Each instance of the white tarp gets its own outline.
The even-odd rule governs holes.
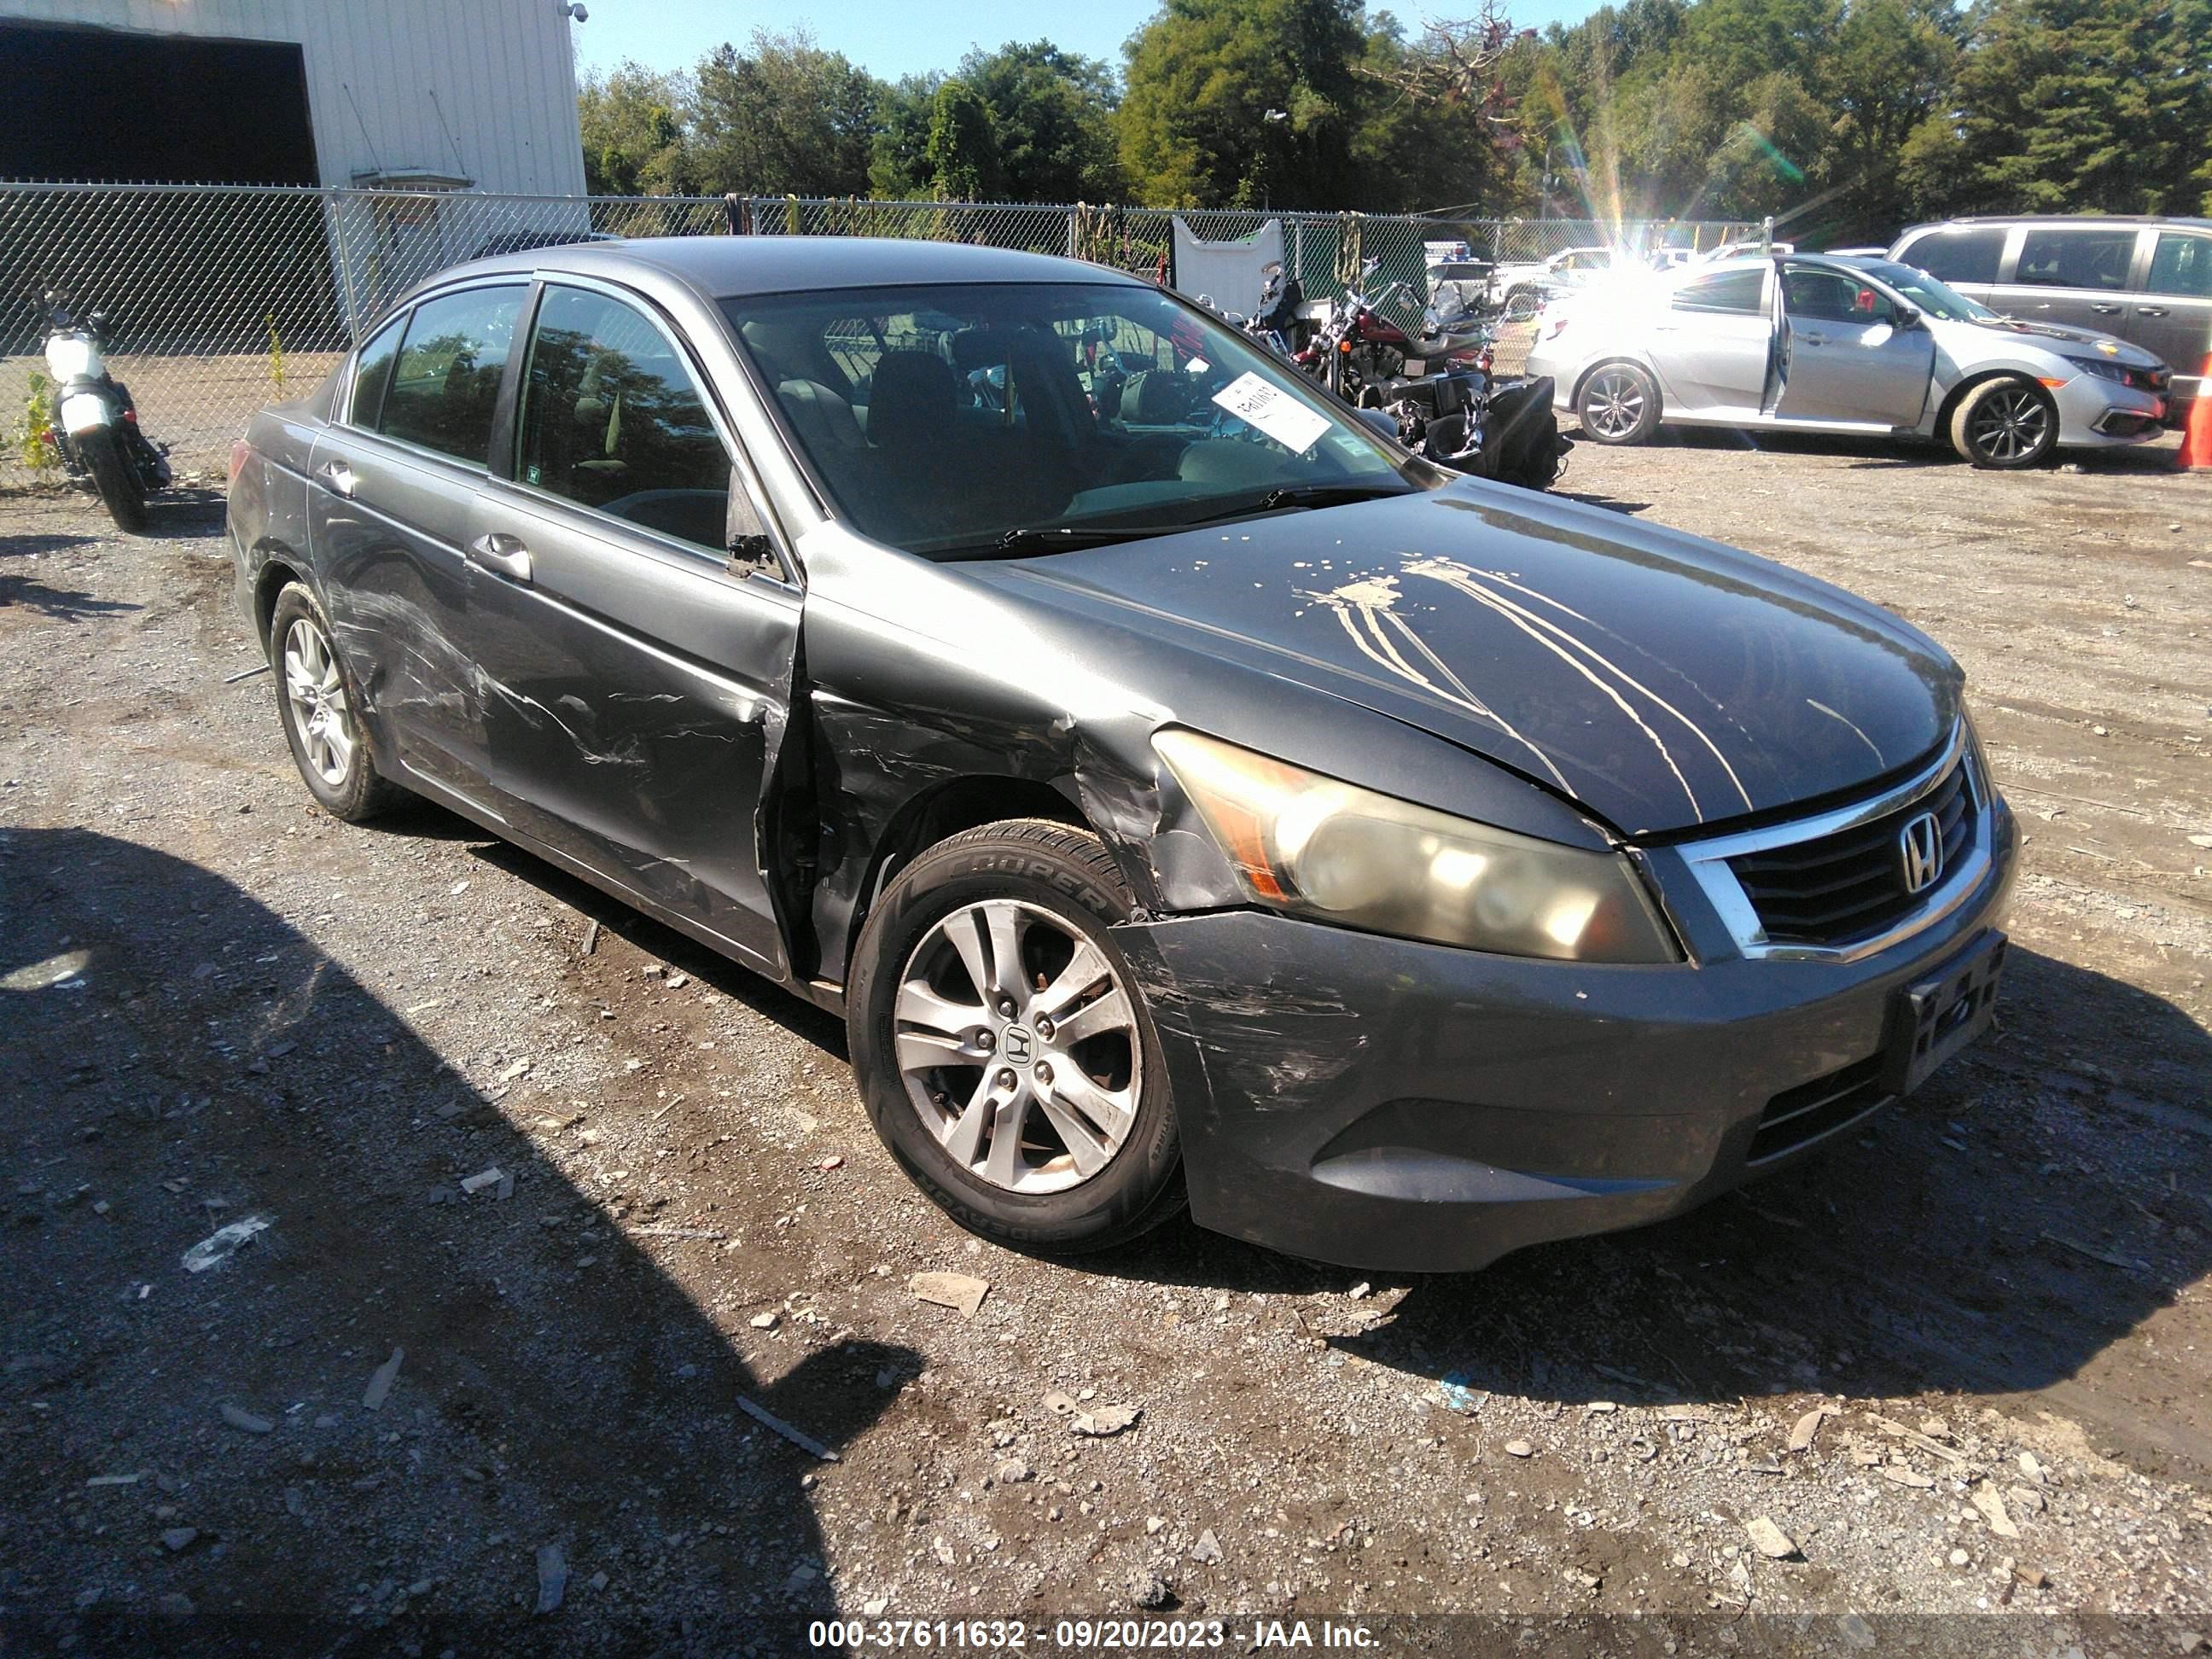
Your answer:
[[[1226,241],[1202,240],[1178,214],[1173,220],[1173,288],[1188,297],[1205,300],[1217,310],[1249,315],[1259,308],[1267,265],[1284,260],[1282,222],[1270,219],[1247,238]]]

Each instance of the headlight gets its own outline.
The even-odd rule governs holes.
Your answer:
[[[1588,962],[1660,963],[1681,957],[1626,857],[1562,846],[1467,820],[1337,781],[1187,730],[1156,733],[1155,746],[1255,900],[1279,910],[1358,929],[1506,954]]]
[[[2067,356],[2064,360],[2081,370],[2096,377],[2125,385],[2130,383],[2130,377],[2128,367],[2109,360]]]

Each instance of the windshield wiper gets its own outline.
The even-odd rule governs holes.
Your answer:
[[[1278,488],[1262,497],[1256,510],[1274,510],[1290,507],[1316,508],[1417,493],[1416,489],[1401,484],[1394,486],[1373,485],[1325,485]]]
[[[1014,557],[1095,547],[1170,534],[1187,527],[1182,525],[1146,525],[1114,527],[1070,526],[1012,528],[993,540],[930,550],[928,556],[948,561]]]

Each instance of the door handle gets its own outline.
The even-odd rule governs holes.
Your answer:
[[[2167,308],[2163,307],[2137,306],[2136,310],[2138,315],[2154,318],[2163,318],[2169,314]]]
[[[2101,315],[2119,315],[2123,309],[2122,306],[2108,303],[2095,303],[2091,307],[2094,313]]]
[[[356,477],[349,466],[343,460],[331,460],[320,468],[320,477],[335,493],[346,499],[353,499],[356,493],[357,484]]]
[[[1820,334],[1807,332],[1799,337],[1807,343],[1817,346],[1826,344],[1826,337]]]
[[[470,562],[521,584],[532,581],[532,562],[526,546],[518,537],[491,532],[468,542],[465,551]]]

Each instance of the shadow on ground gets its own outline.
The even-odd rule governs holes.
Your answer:
[[[714,1239],[624,1237],[510,1120],[307,939],[231,884],[165,854],[86,831],[11,830],[0,843],[0,1013],[9,1057],[0,1118],[9,1152],[10,1220],[0,1240],[10,1301],[1,1385],[13,1427],[0,1482],[9,1545],[0,1568],[0,1634],[82,1637],[97,1651],[337,1650],[505,1650],[550,1640],[576,1652],[648,1648],[789,1650],[805,1619],[834,1610],[800,1451],[738,1413],[740,1395],[835,1447],[866,1428],[888,1399],[878,1374],[920,1369],[911,1351],[848,1340],[813,1349],[781,1377],[752,1376],[716,1323],[644,1251],[712,1251]],[[219,1229],[258,1217],[269,1224],[225,1263],[196,1273],[181,1259]],[[540,1549],[557,1546],[568,1577],[560,1608],[540,1615]],[[381,1409],[364,1404],[373,1374],[404,1351]],[[495,1167],[514,1184],[464,1195],[461,1178]]]
[[[1339,1345],[1416,1376],[1557,1400],[1690,1403],[1792,1390],[1887,1397],[1932,1390],[1989,1396],[2047,1390],[2074,1377],[2212,1267],[2212,1212],[2196,1194],[2205,1139],[2212,1136],[2200,1080],[2212,1074],[2212,1038],[2180,1009],[2131,985],[2014,945],[1998,1031],[1939,1073],[1919,1094],[1777,1176],[1670,1223],[1626,1233],[1535,1247],[1477,1274],[1393,1279],[1307,1263],[1177,1222],[1124,1249],[1068,1262],[1066,1270],[1204,1288],[1297,1295],[1342,1291],[1360,1279],[1408,1287],[1386,1322]],[[487,840],[475,852],[787,1028],[842,1065],[848,1058],[842,1022],[510,845]],[[2212,1469],[2212,1427],[2201,1406],[2159,1413],[2101,1398],[2097,1425],[2153,1462]],[[2068,1056],[2140,1057],[2147,1076],[2171,1080],[2163,1100],[2067,1067]],[[481,839],[475,828],[427,804],[387,822],[392,830]]]

